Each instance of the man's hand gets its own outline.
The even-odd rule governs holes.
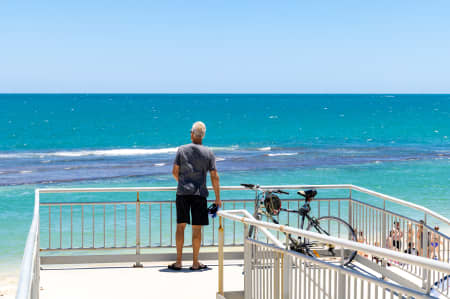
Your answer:
[[[222,207],[220,206],[222,205],[221,200],[216,198],[215,203],[218,207]]]
[[[220,197],[220,187],[219,176],[217,172],[217,170],[214,170],[210,171],[211,180],[215,194],[216,200],[215,199],[215,203],[219,208],[222,205]]]

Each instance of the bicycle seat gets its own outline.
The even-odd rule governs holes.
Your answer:
[[[317,195],[317,191],[314,189],[310,189],[312,190],[304,190],[306,191],[301,190],[296,193],[300,195],[307,199],[312,199]]]

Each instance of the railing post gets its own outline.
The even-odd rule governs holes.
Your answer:
[[[283,280],[282,278],[283,284],[282,286],[283,290],[283,294],[282,299],[288,299],[289,297],[290,292],[291,264],[291,260],[290,255],[285,254],[283,260],[283,272],[282,270]],[[289,234],[286,234],[286,250],[289,250]]]
[[[274,278],[273,276],[274,284],[274,299],[280,299],[280,265],[281,267],[280,258],[280,254],[275,252],[274,265],[274,273],[273,271]]]
[[[247,241],[248,235],[248,224],[244,224],[244,234],[243,238],[244,242],[244,298],[247,299],[251,299],[252,291],[252,267],[251,244]]]
[[[37,209],[37,214],[36,211],[34,217],[37,217],[37,227],[36,240],[35,249],[36,251],[35,256],[36,254],[34,269],[34,285],[35,289],[32,294],[32,298],[37,299],[39,299],[40,283],[40,269],[41,271],[40,262],[40,215],[39,211],[40,207],[40,196],[39,189],[35,190],[35,208],[34,206],[35,212]]]
[[[140,205],[139,192],[137,192],[136,211],[136,264],[133,265],[133,267],[143,267],[142,262],[141,264],[140,247]]]
[[[224,276],[224,230],[222,224],[223,219],[220,215],[219,217],[219,221],[218,244],[218,261],[219,265],[218,274],[219,278],[218,289],[218,293],[223,296],[224,296],[224,284],[223,280]]]
[[[348,214],[348,222],[353,228],[353,224],[352,221],[353,223],[352,207],[352,190],[350,189],[349,197]]]
[[[422,243],[423,241],[422,256],[425,257],[429,257],[429,243],[430,241],[428,237],[429,233],[429,231],[427,227],[427,215],[428,214],[424,213],[423,235],[422,239],[423,237]],[[431,286],[430,279],[430,274],[431,274],[430,270],[426,269],[422,269],[422,287],[429,295]]]
[[[339,271],[338,276],[338,293],[337,298],[340,299],[346,299],[346,289],[347,285],[345,279],[345,275],[343,272]],[[343,248],[341,248],[341,253],[342,257],[341,261],[341,265],[342,269],[344,267],[345,257],[345,249]]]
[[[289,299],[290,297],[290,290],[291,270],[291,266],[292,264],[290,255],[285,254],[283,260],[283,295],[282,299]]]
[[[386,236],[387,238],[386,231],[386,200],[383,200],[383,216],[382,220],[381,235],[381,246],[382,248],[386,248]]]
[[[346,299],[346,292],[347,294],[346,288],[347,286],[345,274],[341,272],[339,272],[338,277],[338,299]]]

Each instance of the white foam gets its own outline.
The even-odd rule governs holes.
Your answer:
[[[239,148],[239,146],[237,145],[233,145],[229,147],[211,147],[209,148],[213,150],[214,151],[233,151]]]
[[[224,158],[217,157],[216,160],[216,162],[224,161],[226,159]]]
[[[291,156],[299,154],[297,153],[272,153],[270,154],[267,155],[272,157],[278,156]]]
[[[95,156],[128,156],[147,155],[162,154],[175,153],[177,150],[177,146],[172,148],[150,149],[122,149],[100,150],[91,150],[69,151],[47,152],[32,152],[4,154],[0,154],[0,158],[32,158],[57,157],[72,157]]]
[[[258,148],[259,151],[270,151],[271,149],[271,147],[261,147],[263,148]]]
[[[169,147],[171,148],[148,149],[131,148],[121,149],[90,150],[59,151],[51,152],[30,152],[8,153],[0,154],[0,158],[8,159],[15,158],[35,158],[64,157],[74,157],[97,156],[105,156],[109,157],[120,156],[143,156],[148,155],[167,154],[171,154],[176,153],[178,147]],[[218,151],[233,151],[239,148],[238,144],[227,147],[209,147],[213,150]],[[266,147],[259,150],[270,150],[270,147]],[[42,161],[42,163],[47,163],[46,161]]]
[[[24,170],[22,171],[19,172],[23,174],[29,173],[32,173],[32,171],[28,170]]]
[[[269,119],[278,119],[278,116],[276,115],[271,115],[273,116],[269,116]]]
[[[160,149],[124,149],[102,150],[80,151],[71,151],[59,152],[53,153],[54,156],[69,157],[93,156],[126,156],[147,155],[160,154],[173,153],[177,151],[177,148],[164,148]]]
[[[166,163],[155,163],[154,166],[160,167],[166,165]]]

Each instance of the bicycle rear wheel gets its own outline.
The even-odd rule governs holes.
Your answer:
[[[316,232],[334,237],[348,240],[357,241],[357,237],[355,232],[351,226],[347,222],[340,218],[332,216],[325,216],[319,218],[314,221],[310,222],[307,228],[308,231]],[[308,254],[310,255],[336,263],[343,263],[343,265],[347,265],[352,262],[356,255],[357,251],[345,249],[340,246],[329,244],[322,242],[307,240],[305,241],[310,244],[307,246]],[[342,259],[342,254],[345,257]]]

